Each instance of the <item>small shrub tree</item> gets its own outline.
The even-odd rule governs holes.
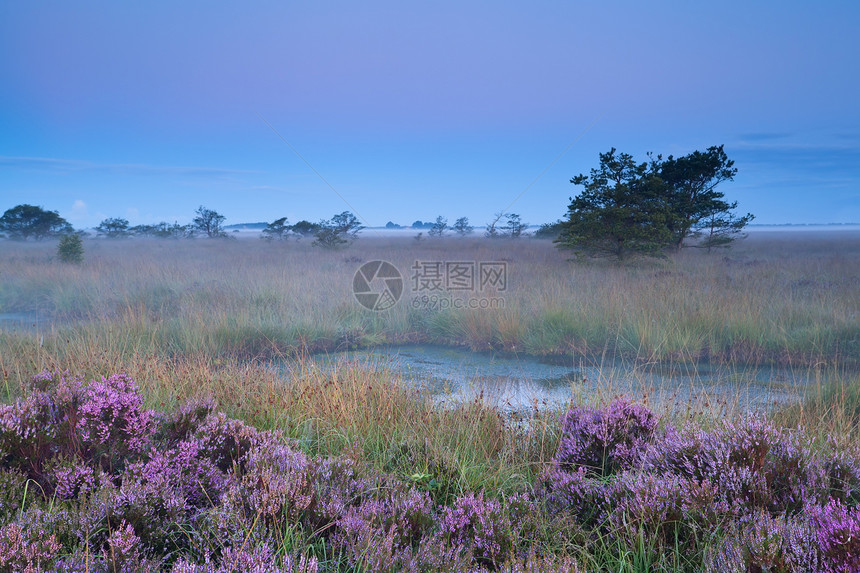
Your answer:
[[[316,239],[311,245],[329,249],[336,249],[347,245],[356,239],[360,230],[364,228],[360,223],[357,217],[351,213],[346,211],[331,217],[333,219],[321,221],[314,233]]]
[[[289,238],[291,228],[286,217],[283,217],[268,224],[262,232],[261,238],[268,241],[277,240],[285,240]]]
[[[469,223],[469,219],[466,217],[459,217],[455,222],[452,228],[456,233],[462,237],[473,233],[473,227]]]
[[[83,257],[84,251],[82,241],[80,235],[72,232],[61,237],[57,250],[57,257],[63,262],[68,263],[79,264],[83,262]]]
[[[502,228],[505,235],[511,238],[517,238],[521,237],[523,233],[528,226],[528,224],[521,221],[520,215],[512,213],[506,215],[507,220],[505,225]]]
[[[727,245],[741,234],[742,229],[754,218],[750,213],[740,218],[731,212],[738,204],[724,201],[722,193],[714,190],[721,182],[732,180],[737,171],[720,145],[677,158],[649,155],[650,162],[636,163],[630,154],[616,153],[616,148],[600,155],[600,165],[586,176],[581,174],[571,179],[571,183],[583,186],[584,190],[571,200],[567,218],[556,241],[559,247],[573,250],[577,256],[606,257],[622,260],[632,255],[663,256],[666,250],[694,246],[710,249]],[[702,239],[698,244],[688,239]]]
[[[499,222],[504,215],[504,213],[496,213],[493,220],[486,225],[485,237],[490,238],[500,238],[502,234],[498,226]]]
[[[194,230],[203,234],[210,238],[223,238],[228,235],[223,229],[224,216],[213,210],[200,206],[195,213],[197,216],[193,219],[192,224]]]
[[[442,237],[447,229],[448,225],[447,218],[440,215],[437,218],[435,222],[428,233],[429,236],[436,237]]]

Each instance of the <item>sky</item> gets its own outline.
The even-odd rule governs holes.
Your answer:
[[[815,4],[804,1],[531,1],[347,2],[343,1],[213,2],[32,2],[0,2],[0,212],[23,202],[57,211],[77,228],[93,227],[108,216],[126,218],[133,224],[190,221],[201,204],[226,216],[226,224],[289,219],[319,221],[348,209],[370,226],[465,216],[480,226],[502,211],[518,213],[526,223],[538,224],[562,219],[577,188],[569,179],[598,165],[598,154],[614,147],[644,161],[646,151],[677,156],[723,144],[739,173],[719,188],[741,213],[752,212],[758,223],[860,223],[860,2],[836,0]]]

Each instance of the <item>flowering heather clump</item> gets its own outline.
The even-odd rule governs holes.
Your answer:
[[[682,482],[677,476],[666,476],[635,472],[621,474],[606,491],[607,523],[609,536],[634,550],[643,540],[649,546],[664,548],[673,548],[677,540],[683,541],[686,536],[681,530],[683,524],[683,513]]]
[[[281,444],[252,448],[245,457],[245,472],[242,478],[242,488],[251,513],[276,522],[299,523],[316,501],[316,465],[304,452],[294,449],[287,445]]]
[[[632,404],[623,399],[618,399],[602,410],[583,407],[572,407],[563,417],[561,423],[562,436],[556,456],[556,460],[561,469],[569,471],[583,466],[590,475],[607,476],[631,467],[636,463],[654,437],[658,419],[650,410],[642,406]]]
[[[171,569],[171,573],[234,573],[238,572],[257,573],[318,573],[318,563],[316,558],[302,555],[287,555],[278,560],[273,556],[271,551],[265,548],[245,549],[236,550],[229,547],[223,550],[219,564],[207,559],[205,563],[198,565],[184,559],[177,562]]]
[[[444,508],[440,526],[442,537],[453,545],[469,546],[474,553],[474,557],[479,563],[494,565],[502,563],[511,551],[511,524],[501,504],[497,501],[484,499],[483,493],[476,495],[470,493],[457,499],[452,508]]]
[[[860,457],[851,453],[842,451],[831,451],[822,464],[826,475],[828,492],[831,497],[849,505],[860,505]]]
[[[91,448],[94,459],[107,454],[111,460],[115,457],[131,454],[141,454],[148,448],[154,427],[152,413],[143,409],[141,395],[133,380],[123,374],[116,374],[92,383],[86,387],[84,400],[79,409],[80,418],[78,428],[86,446]]]
[[[709,573],[744,573],[752,571],[764,571],[776,573],[819,573],[823,571],[816,545],[815,537],[808,523],[797,521],[785,516],[772,516],[766,512],[758,512],[743,519],[733,526],[733,531],[710,552],[706,559],[706,568]]]
[[[151,483],[160,483],[163,487],[175,490],[193,507],[206,507],[217,501],[226,478],[209,459],[201,455],[199,444],[195,441],[180,441],[172,448],[152,452],[148,460],[130,465],[126,474],[136,480]]]
[[[373,551],[376,546],[389,545],[393,553],[417,547],[433,523],[433,503],[427,493],[413,489],[406,492],[396,492],[392,495],[376,500],[368,500],[360,505],[351,507],[337,523],[339,533],[335,537],[334,543],[344,548],[351,563],[358,563],[368,552]]]
[[[551,556],[538,556],[533,549],[528,556],[523,561],[514,561],[506,563],[498,569],[502,573],[585,573],[585,568],[581,567],[575,560],[569,557],[559,558],[554,558]]]
[[[35,377],[33,394],[15,404],[0,406],[0,448],[5,466],[18,469],[41,485],[47,491],[53,491],[57,478],[63,482],[63,495],[67,495],[70,489],[87,485],[90,481],[83,466],[100,467],[109,473],[120,469],[130,458],[142,456],[149,446],[153,426],[151,412],[143,410],[139,390],[127,376],[116,375],[86,384],[79,378],[45,372]],[[52,461],[56,457],[63,457],[73,469],[63,470],[63,464]],[[46,475],[46,466],[54,466],[61,474],[51,476]]]
[[[572,472],[562,471],[557,464],[554,464],[540,476],[540,485],[538,492],[543,500],[546,513],[550,516],[573,516],[577,522],[583,525],[593,526],[599,521],[605,500],[604,490],[605,485],[592,478],[588,477],[585,468],[581,467]]]
[[[0,470],[0,523],[4,523],[10,520],[21,508],[23,501],[27,478],[19,472],[14,470]]]
[[[83,383],[79,378],[45,372],[35,376],[33,392],[26,398],[9,405],[0,405],[0,457],[5,467],[19,470],[30,479],[37,481],[41,485],[50,487],[44,475],[44,466],[51,457],[60,453],[75,455],[80,451],[80,440],[78,436],[78,409],[82,400]]]
[[[396,479],[360,466],[354,459],[342,458],[329,458],[318,460],[316,478],[317,500],[313,508],[314,529],[325,528],[337,521],[348,512],[351,507],[358,506],[366,501],[379,499],[380,491],[387,496],[398,497],[405,489]]]
[[[55,486],[55,493],[61,499],[69,499],[88,494],[96,488],[97,482],[96,475],[92,467],[74,462],[69,463],[58,463],[50,473]]]
[[[135,534],[134,529],[129,523],[121,523],[119,527],[111,533],[108,539],[108,547],[102,551],[105,561],[109,564],[108,569],[115,571],[126,571],[140,561],[139,551],[141,539]]]
[[[61,547],[54,535],[49,535],[40,529],[23,530],[17,523],[9,523],[0,528],[0,570],[12,573],[26,573],[51,570]]]
[[[768,421],[761,418],[752,417],[737,423],[728,420],[710,432],[689,427],[679,432],[667,432],[664,438],[653,445],[644,456],[643,471],[674,474],[700,484],[713,484],[709,489],[718,492],[714,502],[720,504],[722,509],[736,516],[744,515],[757,508],[765,509],[773,513],[799,513],[805,506],[823,503],[829,496],[829,465],[812,448],[801,443],[799,434],[779,430]],[[843,471],[848,478],[850,463],[846,462],[832,471]]]
[[[210,459],[217,468],[224,472],[230,471],[236,466],[242,468],[245,456],[252,447],[260,443],[262,434],[254,428],[238,420],[230,419],[223,413],[213,413],[207,417],[194,433],[194,438],[198,443],[200,455]]]
[[[811,521],[815,526],[817,541],[821,550],[826,571],[836,573],[844,573],[860,571],[860,511],[857,507],[849,508],[837,500],[831,500],[828,504],[822,507],[813,508],[810,512]]]
[[[417,546],[401,546],[396,540],[398,535],[394,528],[387,531],[369,526],[351,528],[348,536],[335,536],[333,540],[334,547],[345,559],[351,570],[378,573],[408,572],[412,573],[437,572],[458,572],[479,573],[486,570],[475,563],[471,549],[460,545],[452,545],[438,535],[425,535]]]
[[[171,447],[179,442],[190,439],[211,416],[216,414],[216,402],[212,399],[190,401],[182,405],[174,412],[168,415],[157,415],[159,419],[158,427],[153,440],[159,445],[165,447]]]

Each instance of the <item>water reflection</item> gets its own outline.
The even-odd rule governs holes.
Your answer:
[[[313,363],[324,369],[335,367],[343,361],[356,362],[372,369],[384,369],[420,389],[431,393],[437,402],[445,404],[475,400],[481,400],[507,413],[524,413],[535,408],[559,408],[571,402],[606,400],[622,395],[664,411],[693,409],[761,411],[796,400],[807,380],[808,372],[795,373],[784,368],[716,365],[707,363],[657,365],[625,362],[620,360],[598,362],[568,358],[546,360],[539,357],[476,353],[463,349],[422,345],[383,347],[312,356]]]

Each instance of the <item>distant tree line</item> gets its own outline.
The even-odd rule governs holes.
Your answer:
[[[162,222],[152,225],[144,225],[130,226],[128,220],[121,218],[106,218],[95,229],[97,236],[113,239],[119,239],[133,236],[167,238],[189,238],[197,236],[205,236],[211,238],[224,238],[228,236],[223,227],[224,216],[213,210],[200,206],[197,210],[191,224],[183,225]],[[15,240],[41,239],[62,237],[69,234],[85,235],[83,231],[74,231],[70,223],[60,216],[57,211],[49,211],[37,206],[22,204],[6,210],[0,220],[0,236]]]
[[[557,246],[573,251],[577,257],[607,257],[621,260],[634,256],[662,256],[668,251],[689,247],[710,249],[726,246],[740,236],[754,215],[737,216],[733,212],[738,202],[727,202],[716,188],[721,182],[733,180],[737,170],[720,145],[680,157],[648,155],[648,162],[636,162],[631,155],[617,152],[615,148],[599,155],[599,167],[571,179],[571,183],[583,187],[583,191],[571,199],[566,218],[556,222],[544,224],[535,232],[535,236],[553,238]],[[291,225],[285,216],[265,225],[261,237],[267,241],[313,238],[312,245],[332,249],[350,245],[364,227],[353,213],[345,211],[315,223],[303,220]],[[200,236],[215,238],[229,237],[223,226],[226,217],[201,205],[189,225],[165,223],[132,226],[123,218],[106,218],[95,229],[99,236],[114,239],[136,236],[179,239]],[[20,240],[67,236],[74,233],[71,225],[56,212],[30,205],[19,205],[6,211],[0,219],[0,236]],[[500,212],[486,226],[484,234],[487,238],[521,238],[528,227],[516,213]],[[451,233],[464,237],[475,233],[467,217],[459,217],[451,226],[441,214],[434,222],[415,221],[411,227],[428,230],[428,236],[435,238]],[[403,228],[390,221],[385,228]]]
[[[131,226],[127,219],[119,217],[104,218],[94,229],[97,236],[109,239],[123,239],[133,237],[146,237],[166,239],[181,239],[198,237],[229,238],[224,226],[225,216],[201,205],[196,211],[192,222],[186,225],[164,222]],[[313,245],[328,248],[337,248],[350,244],[364,227],[353,213],[346,211],[335,215],[330,219],[314,223],[304,219],[292,225],[285,216],[266,224],[260,236],[266,241],[313,238]],[[58,237],[74,232],[71,225],[56,212],[29,205],[20,205],[6,211],[0,221],[0,236],[18,240],[39,239]],[[417,221],[410,227],[429,230],[428,235],[432,237],[441,237],[451,233],[464,237],[474,233],[474,228],[467,217],[460,217],[450,226],[446,217],[439,215],[433,223]],[[487,226],[485,236],[492,238],[518,238],[524,235],[527,224],[522,223],[519,214],[499,213]],[[390,221],[385,228],[398,229],[403,227]]]

